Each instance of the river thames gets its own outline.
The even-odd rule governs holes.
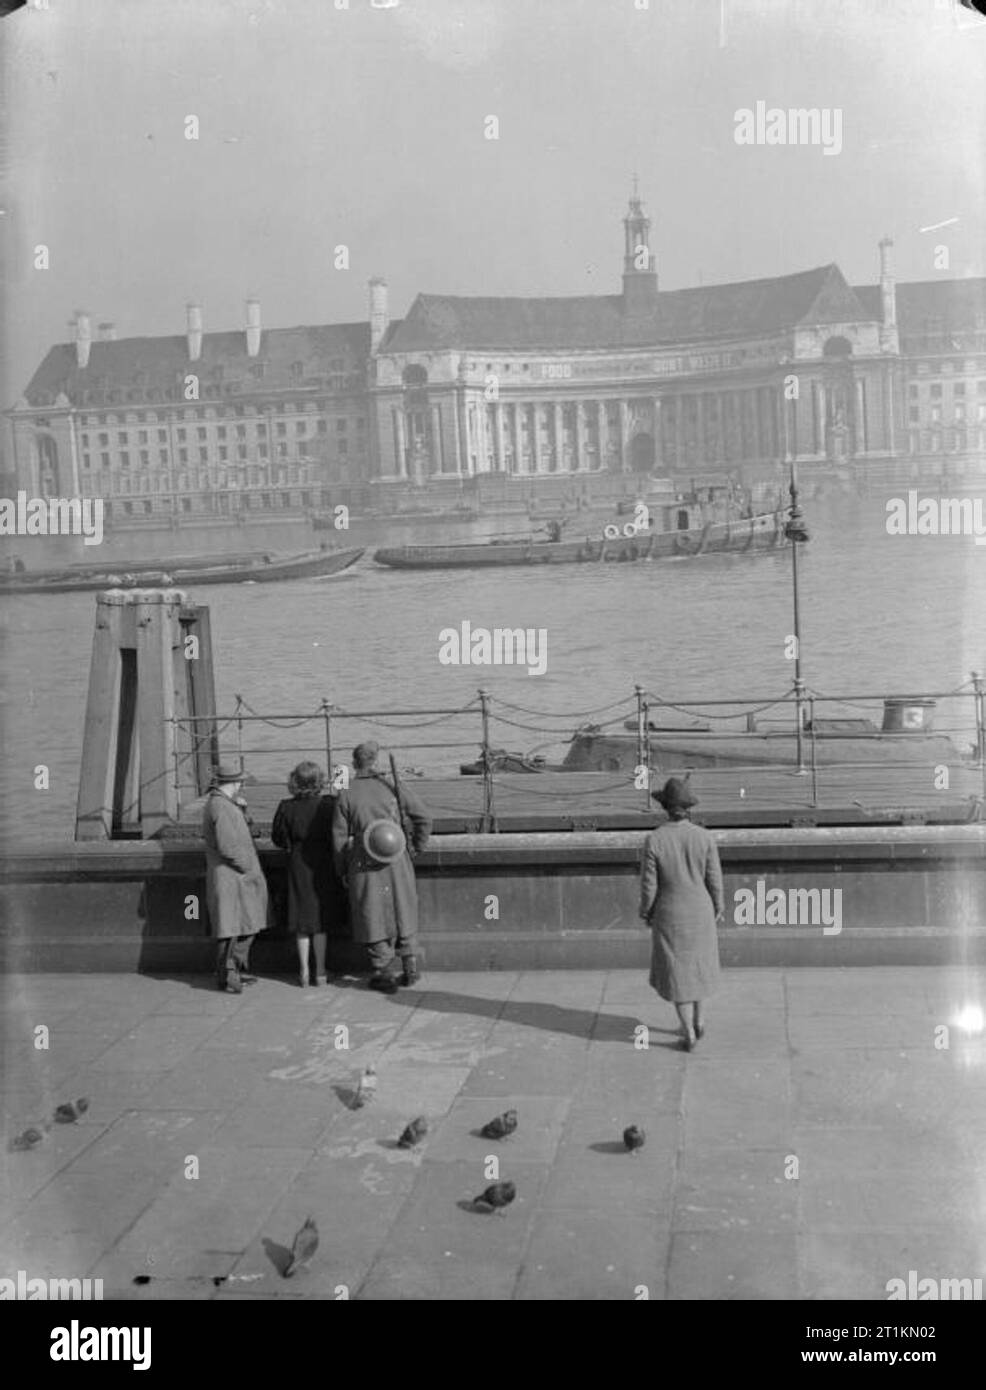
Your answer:
[[[791,630],[791,554],[660,562],[464,571],[390,571],[373,565],[368,552],[354,569],[326,580],[188,589],[189,597],[211,607],[219,710],[230,711],[238,694],[259,712],[313,712],[323,699],[349,710],[463,707],[484,687],[496,698],[555,718],[510,713],[520,724],[545,725],[552,732],[495,724],[491,735],[496,746],[563,753],[556,735],[574,728],[588,712],[625,699],[629,714],[635,682],[669,699],[781,696],[790,686],[794,668],[784,649]],[[800,549],[803,673],[810,688],[823,693],[951,691],[986,667],[986,550],[964,536],[888,536],[884,500],[836,496],[805,507],[812,541]],[[3,603],[5,683],[1,832],[9,845],[72,837],[95,601],[90,593],[8,599]],[[547,645],[546,671],[532,677],[523,666],[450,666],[439,663],[440,631],[467,621],[475,627],[543,629]],[[432,771],[449,770],[479,749],[479,719],[474,715],[421,730],[417,738],[440,746],[402,751],[399,761]],[[286,775],[301,744],[324,756],[324,730],[320,721],[288,733],[255,725],[243,742],[286,751],[247,761],[261,776]],[[437,525],[397,533],[378,523],[332,537],[339,544],[369,545],[454,538]],[[405,745],[407,737],[362,721],[335,721],[332,752],[342,758],[362,735]],[[50,789],[35,790],[35,767],[49,767]],[[224,751],[236,752],[235,729],[224,736]]]

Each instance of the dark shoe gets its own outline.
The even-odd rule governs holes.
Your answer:
[[[368,988],[381,992],[389,994],[396,993],[399,987],[397,979],[391,974],[383,972],[372,975],[368,983]]]
[[[417,959],[413,956],[408,956],[404,958],[403,969],[403,986],[410,987],[417,983],[421,978],[421,974],[417,967]]]
[[[243,986],[238,976],[234,975],[229,975],[222,987],[225,992],[238,995],[243,993]]]
[[[251,973],[246,973],[241,971],[239,977],[242,984],[247,985],[251,985],[258,982],[258,976]]]
[[[704,1024],[695,1024],[695,1036],[697,1040],[701,1040],[704,1036],[706,1030]]]

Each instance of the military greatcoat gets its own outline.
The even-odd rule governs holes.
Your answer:
[[[718,851],[710,832],[686,819],[661,824],[645,841],[640,887],[640,913],[648,919],[652,932],[651,985],[663,999],[673,1002],[701,1001],[715,990],[720,975],[716,918],[723,910],[723,884]]]
[[[352,933],[354,941],[367,943],[414,935],[417,929],[417,895],[412,861],[406,849],[393,863],[379,863],[366,852],[363,839],[365,830],[376,820],[389,819],[400,825],[401,821],[396,796],[388,783],[377,773],[357,773],[349,787],[340,792],[333,818],[333,850],[337,872],[348,879]],[[402,786],[401,793],[415,852],[423,848],[430,834],[431,821],[423,804]]]

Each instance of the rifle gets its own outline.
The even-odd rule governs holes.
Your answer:
[[[407,852],[412,861],[414,857],[413,828],[409,820],[402,794],[400,781],[394,756],[391,752],[389,759],[393,782],[393,789],[397,804],[401,828],[405,838]]]

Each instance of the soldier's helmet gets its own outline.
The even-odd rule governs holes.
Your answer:
[[[363,839],[364,848],[370,857],[380,863],[391,863],[398,859],[405,851],[406,841],[401,827],[389,819],[381,818],[371,823],[364,832]]]

